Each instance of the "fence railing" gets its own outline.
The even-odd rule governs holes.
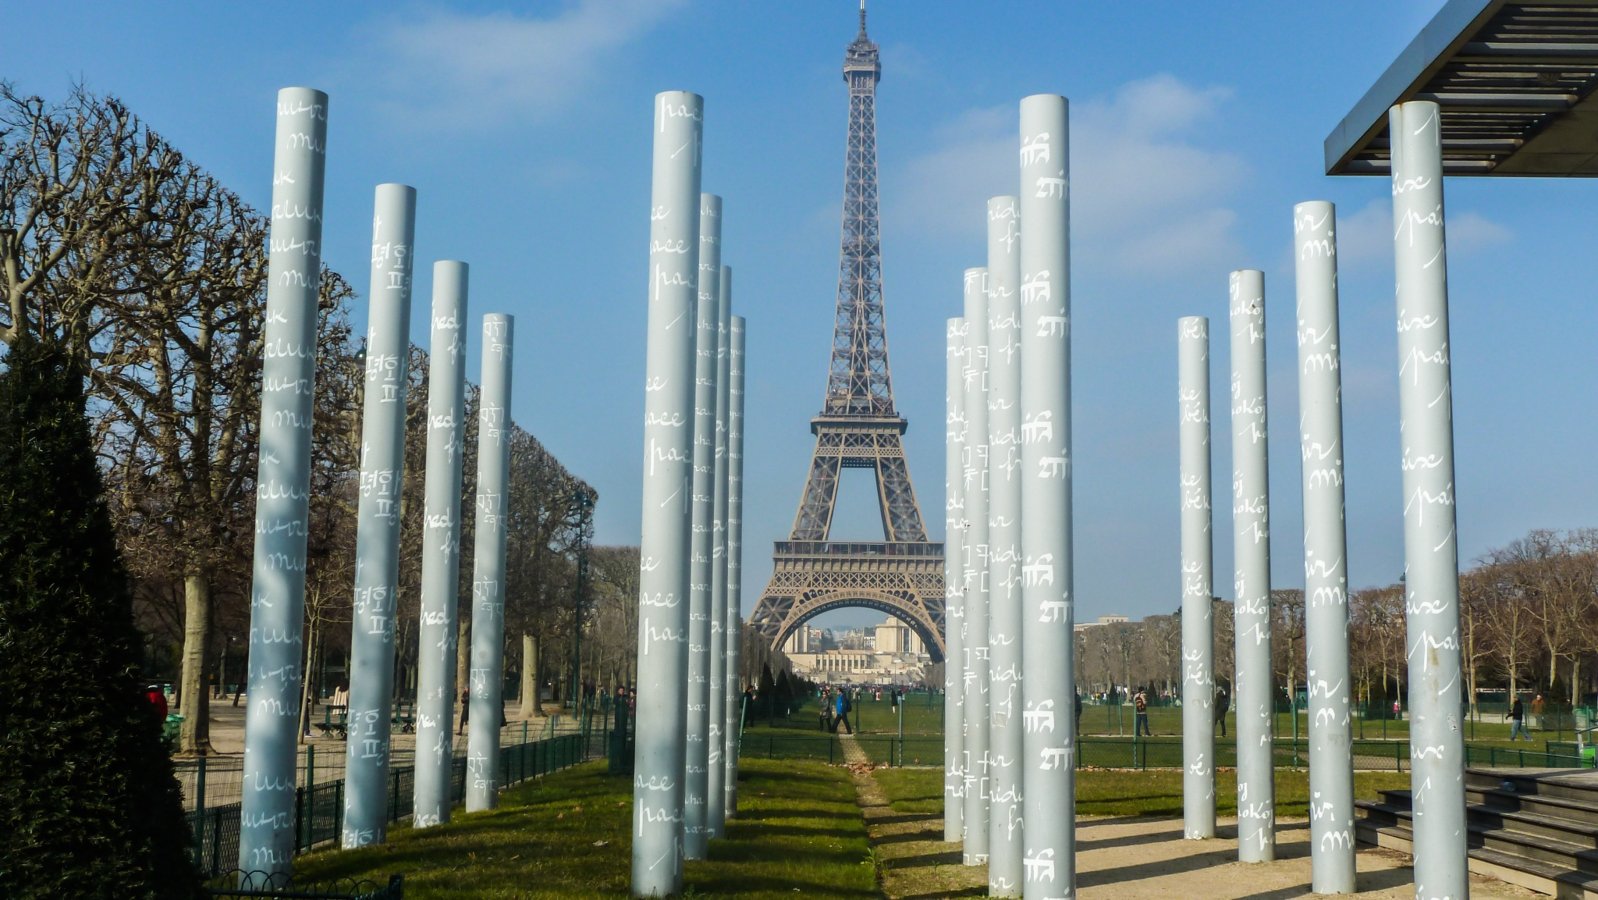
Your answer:
[[[1076,740],[1077,767],[1116,768],[1181,768],[1183,764],[1180,737],[1124,738],[1084,736]],[[840,764],[846,760],[840,735],[775,729],[744,733],[739,753],[750,758],[808,759]],[[1523,749],[1484,744],[1466,744],[1467,765],[1514,768],[1591,768],[1595,762],[1573,743],[1546,741],[1541,749]],[[872,762],[894,766],[942,766],[943,742],[940,735],[857,734],[852,739]],[[1369,770],[1409,771],[1410,752],[1409,741],[1353,740],[1354,768]],[[1286,767],[1307,766],[1309,752],[1306,738],[1275,740],[1272,754],[1276,765]],[[1215,765],[1222,767],[1236,766],[1235,744],[1219,739],[1215,747]]]
[[[576,731],[500,747],[501,786],[509,786],[607,754],[608,740],[613,721],[607,711],[580,712]],[[300,853],[339,839],[342,828],[345,783],[342,777],[315,784],[313,775],[295,790],[294,853]],[[233,802],[206,808],[202,803],[186,815],[203,877],[211,879],[236,867],[238,860],[240,802]],[[414,764],[392,767],[389,776],[388,814],[390,823],[410,817],[414,810]],[[451,762],[450,795],[452,804],[464,803],[467,771],[465,757],[456,757]],[[314,774],[314,757],[308,771]]]

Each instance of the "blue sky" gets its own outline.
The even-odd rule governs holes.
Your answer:
[[[286,84],[316,86],[331,94],[326,259],[364,291],[373,185],[397,180],[417,187],[419,259],[463,258],[472,264],[471,310],[518,316],[514,416],[600,492],[598,540],[634,544],[638,531],[651,97],[663,89],[691,89],[706,97],[705,189],[725,197],[723,259],[735,269],[735,311],[749,319],[744,597],[751,610],[770,572],[770,545],[790,528],[811,449],[808,421],[822,403],[835,289],[847,100],[838,67],[857,26],[853,1],[583,0],[513,4],[283,3],[27,3],[10,11],[1,75],[28,91],[60,97],[74,78],[125,99],[145,120],[261,209],[268,205],[274,92]],[[1232,268],[1266,271],[1274,582],[1302,586],[1291,240],[1291,205],[1310,198],[1335,201],[1340,219],[1350,575],[1354,587],[1391,583],[1403,569],[1389,194],[1386,179],[1324,177],[1321,141],[1441,4],[1438,0],[1346,0],[1337,4],[871,0],[870,33],[884,48],[878,112],[885,282],[894,383],[919,498],[931,532],[942,533],[943,320],[959,312],[962,268],[983,264],[985,198],[1016,191],[1016,115],[1022,95],[1051,91],[1071,98],[1077,617],[1172,612],[1178,604],[1176,318],[1211,316],[1213,385],[1227,384],[1226,283]],[[1460,545],[1465,562],[1534,528],[1591,526],[1597,504],[1593,285],[1598,282],[1593,185],[1571,180],[1448,181]],[[1214,418],[1217,593],[1231,593],[1230,450],[1225,407]],[[871,538],[875,526],[866,482],[848,481],[834,538]],[[423,338],[431,266],[419,266],[414,338]]]

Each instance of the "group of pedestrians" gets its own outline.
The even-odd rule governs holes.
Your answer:
[[[848,717],[853,708],[850,688],[840,687],[835,690],[830,686],[822,688],[819,716],[820,728],[835,734],[840,726],[844,728],[846,733],[853,734],[853,730]]]
[[[1510,740],[1516,740],[1518,735],[1524,735],[1528,742],[1533,740],[1527,725],[1527,707],[1518,695],[1513,701],[1509,714],[1512,725]],[[1530,705],[1530,710],[1533,720],[1540,725],[1544,704],[1542,694],[1537,694]]]

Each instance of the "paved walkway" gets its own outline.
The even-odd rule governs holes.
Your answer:
[[[1277,861],[1255,865],[1236,862],[1236,819],[1221,819],[1215,840],[1184,841],[1180,820],[1139,817],[1079,818],[1077,828],[1078,897],[1087,900],[1275,900],[1311,896],[1308,820],[1277,820]],[[986,866],[962,866],[959,844],[942,842],[942,814],[899,813],[893,810],[868,768],[851,767],[873,848],[882,860],[884,891],[888,897],[908,900],[987,895]],[[1414,897],[1413,872],[1406,855],[1363,846],[1357,853],[1357,893],[1343,896],[1410,900]],[[1471,896],[1477,900],[1542,896],[1492,879],[1471,875]]]
[[[838,733],[838,738],[842,749],[844,764],[849,765],[871,765],[871,760],[859,744],[854,734],[849,732]]]

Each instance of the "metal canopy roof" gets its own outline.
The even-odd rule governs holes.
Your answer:
[[[1389,174],[1390,158],[1387,117],[1389,106],[1407,100],[1434,100],[1441,108],[1443,169],[1448,175],[1598,176],[1598,0],[1543,0],[1535,3],[1504,0],[1450,0],[1324,141],[1326,174]]]

